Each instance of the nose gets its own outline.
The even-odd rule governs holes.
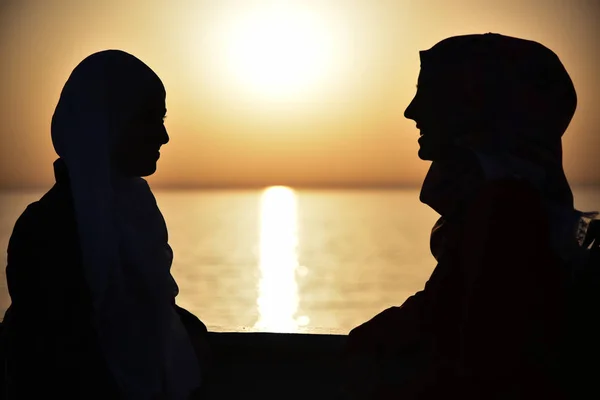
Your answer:
[[[416,105],[415,107],[416,101],[416,95],[407,107],[404,112],[404,116],[406,119],[415,120],[416,122]]]
[[[160,141],[160,145],[164,145],[167,144],[170,140],[170,138],[166,129],[167,128],[163,125],[161,129],[159,140]]]

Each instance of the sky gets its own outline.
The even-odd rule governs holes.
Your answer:
[[[158,172],[148,179],[154,188],[236,187],[280,185],[299,186],[419,186],[430,164],[417,158],[418,134],[414,122],[405,119],[402,113],[414,95],[419,68],[418,50],[427,49],[448,36],[492,32],[539,41],[557,53],[570,73],[578,93],[578,110],[564,138],[564,166],[571,184],[600,185],[600,75],[597,69],[600,59],[599,33],[600,3],[594,0],[395,0],[283,0],[277,1],[233,0],[160,1],[150,0],[0,0],[0,189],[49,187],[54,181],[52,163],[56,157],[50,138],[50,121],[61,90],[72,69],[86,56],[103,49],[121,49],[139,57],[158,74],[167,88],[167,127],[172,141],[162,149]]]

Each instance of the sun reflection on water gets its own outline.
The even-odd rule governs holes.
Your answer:
[[[299,266],[297,251],[298,242],[297,225],[297,213],[296,196],[293,190],[287,187],[275,186],[266,189],[262,195],[261,204],[260,237],[260,262],[259,266],[261,275],[259,283],[257,304],[259,317],[255,325],[256,329],[273,332],[296,332],[299,326],[307,323],[307,317],[303,316],[297,317],[299,299],[296,275]]]

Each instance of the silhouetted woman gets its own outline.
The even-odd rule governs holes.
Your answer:
[[[375,376],[354,387],[357,397],[370,398],[434,399],[445,398],[499,399],[568,398],[564,376],[564,347],[567,329],[569,292],[573,282],[590,262],[589,235],[594,214],[585,214],[574,210],[573,197],[562,167],[561,138],[575,113],[577,98],[571,79],[557,56],[539,43],[495,34],[452,37],[421,53],[421,68],[416,95],[404,115],[415,121],[421,134],[419,156],[433,162],[422,188],[421,199],[442,216],[431,232],[431,250],[438,264],[424,289],[408,299],[401,307],[392,307],[352,331],[349,337],[349,352],[357,361],[355,383],[367,376]],[[366,371],[374,366],[382,368],[377,372]]]
[[[59,158],[55,163],[56,185],[38,201],[28,206],[16,223],[8,248],[7,280],[12,303],[4,318],[5,386],[10,399],[58,398],[67,399],[186,399],[201,385],[204,324],[174,303],[178,288],[170,273],[172,252],[167,242],[167,228],[150,189],[143,177],[155,173],[160,148],[170,140],[163,124],[165,113],[165,90],[158,76],[140,60],[122,51],[110,50],[91,55],[77,66],[64,86],[52,120],[52,140]]]

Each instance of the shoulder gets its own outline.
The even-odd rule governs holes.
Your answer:
[[[43,207],[39,200],[28,205],[19,217],[16,222],[14,228],[14,233],[21,232],[30,230],[32,226],[42,219],[43,213]]]
[[[39,200],[28,205],[16,221],[9,243],[9,249],[13,248],[18,245],[24,242],[34,242],[48,233],[62,228],[63,226],[65,211],[70,205],[64,204],[63,195],[56,186],[50,190]]]
[[[8,250],[9,253],[13,252],[23,244],[26,242],[32,242],[37,241],[40,232],[43,227],[45,218],[43,218],[43,208],[39,201],[29,204],[17,220],[14,226],[12,234],[9,241]]]

